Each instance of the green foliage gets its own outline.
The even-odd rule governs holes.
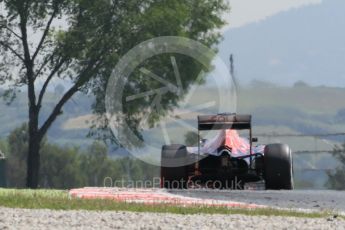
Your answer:
[[[21,188],[25,186],[26,172],[26,163],[28,144],[28,139],[27,124],[23,124],[22,126],[16,129],[9,135],[7,139],[8,143],[7,164],[7,180],[8,186],[13,187],[19,187]]]
[[[198,144],[198,134],[194,132],[191,131],[185,134],[185,144],[188,146],[194,146]]]
[[[52,190],[26,190],[4,189],[0,189],[0,202],[2,206],[12,208],[39,209],[66,210],[81,210],[104,211],[119,211],[142,212],[163,213],[186,214],[222,214],[231,215],[238,214],[252,216],[277,216],[288,217],[311,218],[325,218],[336,215],[343,219],[345,217],[329,211],[317,212],[305,212],[282,209],[266,208],[256,208],[252,209],[246,208],[233,208],[212,206],[212,207],[195,205],[186,207],[177,205],[168,204],[152,205],[121,202],[116,202],[102,199],[94,199],[90,200],[86,199],[71,199],[66,191]]]
[[[7,157],[9,151],[8,150],[8,145],[6,140],[0,140],[0,151],[3,155],[4,154],[5,157]]]
[[[98,96],[94,108],[95,112],[104,115],[104,92],[108,78],[119,58],[140,42],[154,37],[167,35],[188,37],[199,41],[211,47],[219,41],[219,33],[215,30],[220,28],[224,23],[221,18],[222,13],[228,8],[225,0],[152,0],[148,1],[136,0],[119,1],[115,0],[102,0],[98,1],[82,0],[56,0],[38,1],[9,0],[0,2],[5,7],[0,13],[0,55],[1,59],[0,68],[0,83],[6,83],[10,86],[3,94],[11,103],[16,95],[16,90],[26,85],[28,93],[29,121],[29,143],[28,178],[27,185],[32,188],[36,188],[38,184],[39,160],[40,143],[53,123],[62,112],[64,106],[72,97],[76,93],[80,91],[87,93],[92,92]],[[70,86],[55,102],[53,108],[43,120],[41,116],[47,89],[54,80],[66,80]],[[138,127],[137,133],[141,132],[138,125],[142,117],[141,110],[128,108],[125,112],[132,127]],[[152,123],[157,121],[180,98],[172,97],[163,103],[163,107],[158,116],[151,117]],[[152,81],[141,81],[139,85],[142,88],[150,88]],[[198,66],[187,64],[188,73],[196,71]],[[69,25],[62,28],[52,26],[59,21],[63,24]],[[191,82],[189,78],[185,83],[187,89]],[[98,128],[107,129],[107,123]],[[166,60],[162,59],[159,63],[164,64]],[[146,109],[151,103],[145,103]],[[112,135],[109,136],[113,140]]]
[[[80,159],[79,152],[77,148],[63,148],[49,144],[47,144],[42,147],[41,154],[41,158],[40,183],[41,187],[50,188],[67,188],[78,187],[82,185],[84,181],[83,175],[80,170]]]
[[[41,155],[40,187],[45,188],[55,188],[62,189],[86,186],[104,186],[105,178],[111,178],[112,182],[117,181],[124,181],[123,186],[128,185],[129,181],[148,180],[153,180],[153,178],[159,176],[159,168],[154,166],[149,165],[139,160],[133,159],[128,157],[124,158],[113,159],[108,157],[108,151],[107,147],[104,143],[96,141],[85,150],[75,147],[62,147],[49,143],[45,140],[42,144]],[[23,124],[22,126],[14,130],[7,138],[7,142],[1,141],[1,146],[8,146],[7,159],[7,178],[8,186],[20,188],[25,187],[26,171],[26,162],[28,146],[27,124]]]
[[[115,161],[108,158],[106,153],[108,152],[107,147],[103,144],[99,142],[94,142],[88,149],[86,153],[81,155],[80,158],[81,163],[80,168],[81,173],[84,175],[85,183],[91,186],[103,186],[104,180],[107,177],[113,178],[122,175],[121,167]]]
[[[310,86],[306,83],[307,82],[302,81],[298,81],[294,83],[294,87],[299,88],[305,88]]]
[[[328,189],[345,190],[345,143],[340,146],[335,146],[334,150],[333,151],[333,156],[337,159],[338,159],[341,165],[337,167],[335,171],[333,172],[329,172],[328,175],[328,180],[326,184],[326,187],[330,188]]]
[[[224,0],[191,0],[187,1],[183,0],[161,0],[142,3],[134,1],[129,1],[127,7],[131,9],[128,16],[120,16],[124,18],[120,22],[118,31],[123,31],[126,35],[126,39],[118,49],[118,53],[107,60],[112,67],[119,59],[123,55],[133,47],[141,42],[154,37],[163,36],[181,36],[190,38],[201,42],[212,48],[219,41],[220,35],[214,30],[221,27],[224,23],[220,18],[221,12],[224,12],[228,8]],[[178,102],[184,96],[172,93],[164,94],[160,103],[161,107],[156,111],[150,113],[153,98],[145,98],[128,103],[124,103],[123,111],[126,116],[126,122],[140,139],[142,137],[140,132],[142,127],[146,125],[141,123],[146,119],[146,114],[150,114],[147,120],[150,126],[154,126],[160,118],[167,115],[167,112],[176,106]],[[170,82],[176,82],[175,76],[171,64],[171,54],[166,54],[151,58],[143,63],[128,77],[124,92],[123,99],[127,97],[141,92],[145,92],[162,87],[160,83],[155,80],[146,77],[138,70],[144,67],[153,73],[161,77]],[[190,58],[178,54],[174,54],[181,76],[184,93],[186,93],[195,80],[202,68],[200,64]],[[96,96],[96,101],[93,107],[94,111],[99,115],[104,115],[105,111],[104,99],[105,97],[105,89],[110,73],[106,68],[102,75],[106,77],[93,82],[93,91]],[[101,117],[102,124],[94,127],[106,132],[101,133],[103,139],[108,138],[112,141],[116,141],[112,135],[108,133],[108,121],[103,117]],[[122,35],[112,35],[113,39],[112,43],[117,43]],[[133,32],[126,34],[127,28],[133,28]],[[92,134],[100,134],[94,129]]]

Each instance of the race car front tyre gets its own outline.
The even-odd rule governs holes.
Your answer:
[[[162,147],[161,160],[161,184],[163,188],[174,189],[182,189],[186,188],[188,177],[187,166],[185,165],[187,157],[187,151],[186,146],[182,145],[178,145],[166,145]]]
[[[289,146],[285,144],[270,144],[265,147],[264,154],[264,175],[266,187],[267,190],[291,190],[294,188],[293,175],[293,166],[292,155],[291,150]]]

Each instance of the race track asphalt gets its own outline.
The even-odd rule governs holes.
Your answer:
[[[333,211],[345,213],[345,192],[341,191],[319,190],[312,190],[274,191],[257,190],[253,191],[247,190],[205,190],[202,189],[198,190],[169,190],[168,192],[173,194],[196,198],[223,200],[231,200],[231,201],[268,206],[276,208],[298,209],[302,209],[322,211]]]

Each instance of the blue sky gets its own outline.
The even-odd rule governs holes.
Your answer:
[[[345,68],[344,64],[345,56],[345,34],[343,28],[345,28],[345,15],[343,11],[345,4],[345,0],[323,0],[277,1],[281,4],[273,4],[273,0],[250,1],[246,0],[232,0],[232,11],[228,17],[231,26],[223,31],[224,38],[219,47],[219,54],[224,61],[228,63],[230,53],[234,54],[236,74],[241,83],[247,84],[254,80],[266,81],[282,85],[292,85],[296,82],[301,80],[313,86],[320,86],[345,87]]]
[[[230,4],[231,8],[231,12],[224,16],[227,22],[229,23],[227,27],[223,28],[225,29],[240,27],[250,23],[257,22],[266,18],[270,16],[274,15],[283,11],[291,10],[293,8],[297,8],[312,4],[320,4],[323,0],[259,0],[261,1],[255,0],[228,0]]]

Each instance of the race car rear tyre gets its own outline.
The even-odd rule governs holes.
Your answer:
[[[163,188],[174,189],[182,189],[187,187],[188,174],[187,167],[185,164],[187,157],[187,151],[186,146],[182,145],[178,145],[174,144],[175,145],[166,145],[162,147],[161,162],[161,184]]]
[[[294,188],[293,175],[293,166],[292,155],[291,150],[289,146],[285,144],[270,144],[265,147],[264,154],[264,175],[265,179],[266,189],[271,190],[278,190],[282,189],[287,190],[291,190]]]

